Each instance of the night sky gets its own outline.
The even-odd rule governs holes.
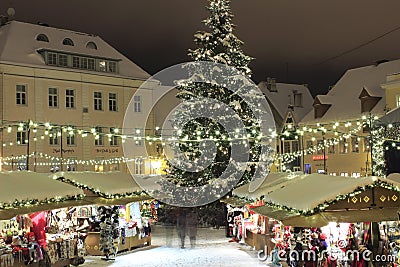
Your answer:
[[[368,65],[383,59],[391,60],[400,58],[400,29],[394,30],[400,26],[399,12],[400,8],[400,0],[330,0],[232,0],[232,10],[235,16],[233,21],[237,26],[235,32],[240,39],[245,42],[244,51],[255,59],[252,63],[253,79],[256,83],[269,77],[274,77],[280,82],[308,84],[313,94],[326,93],[329,86],[334,84],[347,69]],[[201,21],[207,17],[206,0],[117,0],[113,1],[85,0],[0,0],[0,13],[5,14],[8,7],[13,7],[16,11],[15,20],[34,23],[43,22],[51,26],[89,33],[97,34],[129,58],[151,74],[177,63],[188,61],[187,48],[194,48],[193,35],[196,31],[206,29]],[[357,47],[353,52],[344,53]]]

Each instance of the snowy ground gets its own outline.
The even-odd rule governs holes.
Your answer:
[[[229,239],[225,237],[224,229],[220,230],[212,229],[199,229],[195,248],[188,248],[183,249],[179,248],[178,239],[174,227],[168,229],[158,226],[152,227],[152,245],[149,247],[138,248],[129,252],[119,254],[115,260],[106,262],[99,258],[101,257],[87,256],[85,264],[79,266],[83,267],[92,266],[106,266],[115,267],[136,266],[147,267],[194,266],[266,266],[266,262],[262,262],[257,259],[257,252],[252,250],[250,247],[244,244],[232,243],[228,243]],[[186,236],[186,244],[190,247],[189,240]]]

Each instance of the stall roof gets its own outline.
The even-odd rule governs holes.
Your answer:
[[[84,193],[82,189],[50,179],[48,174],[39,173],[27,171],[13,171],[9,172],[0,172],[0,219],[8,219],[14,217],[15,215],[70,206],[84,205],[88,203],[83,202]]]
[[[135,181],[130,174],[121,172],[60,172],[55,174],[53,178],[54,178],[64,182],[89,191],[93,193],[92,197],[95,196],[97,197],[92,201],[97,204],[106,204],[121,205],[130,202],[138,201],[147,199],[151,199]]]
[[[379,118],[376,124],[380,125],[384,125],[400,123],[400,109],[399,107],[397,108],[392,110],[385,115]]]

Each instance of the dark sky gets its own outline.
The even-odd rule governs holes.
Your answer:
[[[326,93],[329,85],[334,84],[347,69],[372,64],[376,61],[384,59],[400,59],[400,30],[396,30],[362,47],[335,59],[327,60],[368,42],[400,26],[399,12],[400,8],[399,0],[280,0],[232,0],[232,7],[236,29],[235,34],[245,43],[244,51],[255,59],[252,63],[253,79],[256,83],[268,77],[275,77],[279,82],[308,83],[313,94]],[[100,36],[133,61],[152,74],[174,64],[188,61],[187,48],[194,48],[193,35],[197,30],[206,29],[201,22],[208,14],[205,8],[208,0],[115,0],[111,1],[99,0],[0,0],[0,13],[5,14],[8,7],[15,7],[17,20],[34,23],[40,21],[56,27],[96,34]]]

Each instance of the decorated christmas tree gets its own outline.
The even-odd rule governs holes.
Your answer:
[[[177,112],[171,121],[172,125],[177,132],[177,141],[171,145],[174,151],[181,150],[182,157],[167,169],[168,181],[175,186],[164,185],[164,192],[175,195],[179,194],[180,200],[190,206],[194,206],[195,202],[208,203],[206,199],[218,199],[227,193],[236,186],[249,182],[252,178],[256,168],[260,168],[258,164],[261,160],[265,161],[270,150],[263,152],[261,148],[262,139],[261,130],[261,121],[253,112],[259,108],[260,99],[264,96],[251,93],[248,88],[254,85],[250,80],[251,71],[249,67],[252,58],[244,54],[242,48],[243,42],[233,34],[232,14],[229,0],[210,0],[208,8],[210,15],[203,23],[211,29],[207,32],[199,31],[194,35],[197,48],[189,50],[189,54],[195,62],[210,62],[232,67],[235,71],[223,71],[214,67],[207,70],[207,66],[199,71],[221,72],[221,75],[238,77],[230,80],[234,86],[240,85],[240,91],[234,92],[226,87],[230,85],[223,85],[211,82],[197,82],[190,79],[179,81],[177,97],[187,104],[188,108]],[[212,117],[198,117],[187,122],[187,113],[191,113],[189,108],[195,106],[199,109],[209,109],[211,113],[225,105],[227,109],[234,110],[235,116],[228,112],[222,116],[219,116],[219,122]],[[212,190],[204,194],[205,201],[199,201],[197,194],[185,194],[176,189],[180,187],[199,188],[211,184]],[[192,166],[211,159],[203,151],[208,147],[217,151],[213,154],[213,161],[205,168],[197,168]],[[232,133],[232,129],[226,129],[233,117],[237,117],[241,126]],[[186,66],[188,73],[195,75],[200,69],[189,62]],[[247,155],[246,160],[234,158],[239,152]],[[201,142],[206,140],[214,142],[215,146],[207,146]],[[236,172],[241,172],[240,180],[234,179]],[[261,168],[268,168],[271,162],[266,162]],[[215,183],[216,179],[222,177],[223,182]],[[217,102],[205,102],[205,99],[212,99]],[[233,150],[234,145],[239,146],[239,149]],[[247,96],[251,101],[242,97]]]

